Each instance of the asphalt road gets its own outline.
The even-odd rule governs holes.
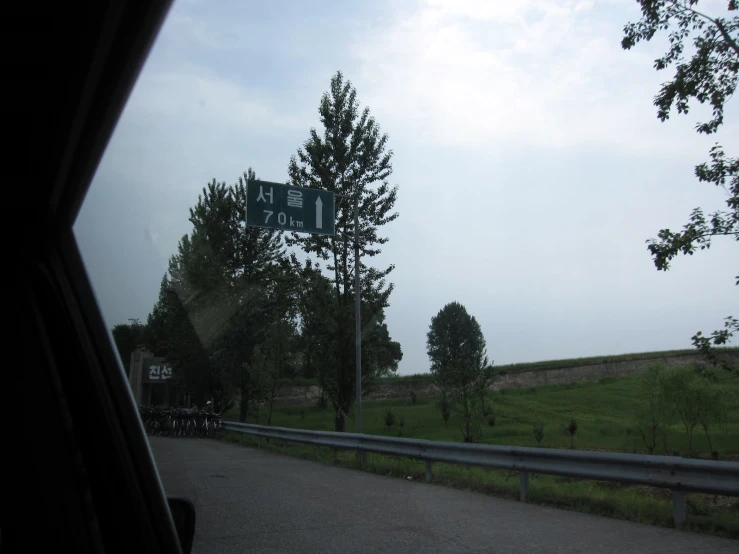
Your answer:
[[[321,464],[212,440],[151,437],[151,445],[167,495],[188,496],[196,505],[197,521],[193,551],[197,554],[249,552],[339,552],[346,554],[385,552],[463,552],[532,553],[556,552],[609,553],[739,553],[738,541],[655,527],[496,498],[413,481],[402,480]]]

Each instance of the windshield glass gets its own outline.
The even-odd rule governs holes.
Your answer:
[[[98,301],[142,417],[165,487],[197,499],[196,550],[210,553],[238,535],[237,548],[342,549],[352,532],[334,529],[336,544],[295,529],[299,518],[320,529],[336,518],[364,526],[356,536],[369,551],[477,548],[504,539],[482,522],[460,538],[432,506],[469,506],[509,514],[513,528],[531,504],[568,508],[567,529],[584,529],[587,514],[611,516],[583,543],[590,552],[603,547],[603,536],[644,537],[644,552],[656,527],[683,527],[695,532],[686,546],[719,550],[739,534],[739,503],[726,484],[677,494],[671,484],[576,467],[575,451],[736,463],[739,458],[739,276],[737,272],[739,229],[739,118],[733,96],[739,70],[739,26],[735,2],[572,1],[254,2],[175,1],[125,107],[74,228]],[[465,445],[539,448],[564,452],[561,465],[526,466],[488,450],[473,460],[456,453],[431,459],[417,439]],[[345,442],[354,433],[409,446],[403,452]],[[540,536],[568,550],[541,525],[521,539],[527,552]],[[323,431],[313,443],[277,429]],[[410,488],[427,480],[450,486],[431,489]],[[257,514],[253,530],[237,523]],[[379,494],[397,499],[382,507]]]

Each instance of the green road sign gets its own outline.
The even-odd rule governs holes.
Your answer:
[[[277,183],[255,180],[247,180],[247,202],[246,225],[309,233],[334,235],[335,221],[335,210],[334,193],[324,190],[300,187]]]

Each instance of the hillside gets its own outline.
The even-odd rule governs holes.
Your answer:
[[[604,378],[623,376],[642,371],[652,363],[659,360],[669,366],[678,366],[700,362],[701,358],[695,349],[678,350],[589,357],[513,364],[496,366],[496,376],[491,387],[492,390],[519,388],[575,382],[597,381]],[[373,383],[366,396],[370,400],[407,397],[412,392],[421,397],[434,396],[435,390],[429,373],[379,379]],[[279,401],[298,404],[311,402],[319,392],[317,379],[297,379],[284,384],[278,396]],[[739,362],[739,347],[721,349]]]

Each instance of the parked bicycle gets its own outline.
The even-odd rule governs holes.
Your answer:
[[[179,408],[172,408],[139,406],[139,410],[147,435],[182,437],[204,437],[215,438],[222,428],[222,419],[221,414],[202,410],[198,410]]]

